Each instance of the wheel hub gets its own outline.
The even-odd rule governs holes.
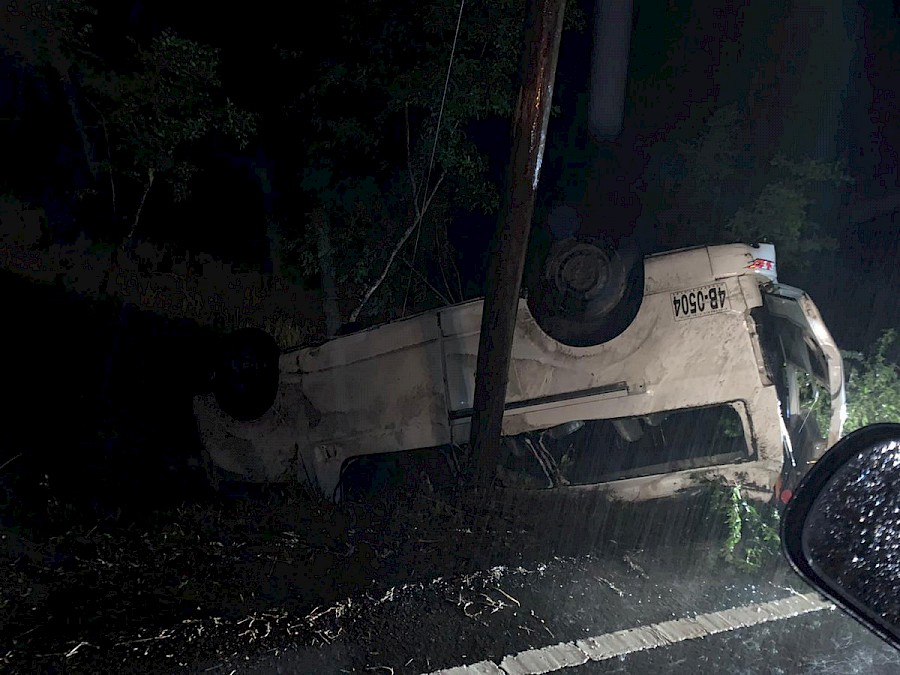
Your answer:
[[[559,291],[565,294],[573,294],[584,299],[589,299],[601,291],[608,283],[610,274],[608,257],[601,249],[593,245],[579,242],[560,255],[552,269],[554,283]]]

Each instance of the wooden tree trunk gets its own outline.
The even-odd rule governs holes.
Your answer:
[[[64,54],[57,38],[51,35],[48,41],[48,49],[50,53],[50,62],[60,79],[60,83],[69,108],[74,128],[81,142],[86,166],[95,183],[99,175],[99,164],[95,161],[93,144],[87,132],[77,93],[76,87],[72,77],[73,68],[68,59]]]

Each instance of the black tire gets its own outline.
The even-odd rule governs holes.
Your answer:
[[[263,330],[252,328],[244,328],[230,334],[223,339],[217,358],[212,384],[217,403],[225,413],[241,421],[248,421],[260,418],[274,404],[279,382],[279,362],[280,350],[274,338]]]
[[[619,335],[631,324],[641,304],[644,280],[642,258],[635,247],[621,247],[616,249],[596,237],[571,237],[554,243],[544,261],[542,273],[534,293],[529,295],[529,302],[532,312],[542,329],[554,339],[571,346],[585,347],[604,343]]]

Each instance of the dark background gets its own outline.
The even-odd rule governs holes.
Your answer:
[[[570,19],[562,40],[551,123],[534,224],[533,242],[545,242],[550,211],[562,204],[575,207],[584,233],[634,238],[645,253],[726,239],[718,217],[684,202],[677,186],[688,170],[672,151],[702,135],[712,112],[733,103],[741,109],[746,167],[720,189],[727,213],[747,203],[775,152],[841,164],[849,180],[838,186],[818,186],[806,214],[836,246],[804,254],[802,247],[780,246],[777,223],[773,228],[782,281],[809,290],[841,347],[864,351],[886,329],[898,326],[898,165],[897,82],[900,58],[896,3],[797,0],[777,6],[661,0],[635,1],[623,130],[615,139],[593,140],[586,130],[593,4],[584,0],[570,3]],[[277,221],[282,237],[300,249],[316,247],[308,216],[325,199],[300,185],[304,171],[327,159],[333,181],[370,178],[390,202],[389,177],[403,173],[406,155],[402,115],[378,116],[391,102],[392,88],[367,89],[361,71],[402,73],[433,57],[439,85],[453,30],[432,31],[422,18],[422,3],[325,3],[297,18],[292,7],[263,2],[236,8],[164,2],[103,3],[92,18],[91,57],[106,69],[128,74],[140,67],[134,52],[168,27],[183,37],[220,48],[222,90],[234,104],[257,114],[257,127],[245,147],[215,132],[187,145],[183,155],[199,167],[186,201],[176,202],[164,185],[147,194],[138,237],[173,251],[203,252],[250,269],[269,270],[272,254],[269,220]],[[145,446],[166,449],[187,444],[160,421],[184,420],[206,328],[181,320],[125,309],[113,298],[95,302],[58,287],[40,287],[3,272],[9,419],[29,419],[29,425],[7,424],[5,433],[19,444],[53,445],[56,454],[80,461],[65,439],[90,437],[109,454],[123,428],[134,430]],[[73,56],[73,94],[47,62],[30,62],[8,44],[0,53],[0,134],[3,151],[0,191],[45,213],[41,245],[74,241],[81,234],[113,246],[121,242],[142,189],[138,182],[118,179],[119,217],[111,218],[105,180],[92,180],[70,109],[70,94],[78,101],[97,162],[106,156],[101,119],[88,103],[87,67]],[[440,215],[465,298],[482,293],[488,251],[498,218],[496,207],[474,208],[460,182]],[[463,120],[466,138],[485,160],[480,180],[503,191],[509,148],[509,116],[488,108]],[[347,252],[389,250],[391,238],[365,222],[343,222],[335,209],[332,234],[354,238]],[[368,324],[435,303],[427,297],[400,308],[406,277],[395,272],[382,303],[365,318]],[[325,146],[319,121],[356,119],[374,141]],[[344,314],[380,269],[377,256],[357,279],[345,280]],[[481,54],[486,64],[497,52],[515,50],[517,36],[489,38]],[[315,293],[322,287],[317,271],[299,264],[299,282]],[[423,276],[438,284],[439,273],[426,252],[414,261]],[[452,28],[457,4],[435,1],[434,6]],[[322,93],[323,73],[342,66],[345,76]],[[425,130],[433,101],[413,115],[414,131]],[[6,26],[14,25],[23,6],[3,9]],[[280,58],[277,47],[300,53],[294,61]],[[470,6],[464,15],[464,30],[478,10]],[[355,261],[340,261],[350,279]],[[112,380],[114,396],[99,393]],[[320,306],[303,309],[320,316]]]

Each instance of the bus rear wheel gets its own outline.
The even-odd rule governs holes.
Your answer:
[[[609,341],[624,331],[633,320],[639,308],[643,294],[643,267],[641,257],[634,246],[613,247],[598,238],[577,236],[554,242],[543,263],[541,276],[529,300],[531,310],[542,329],[554,339],[572,346],[592,346]]]

